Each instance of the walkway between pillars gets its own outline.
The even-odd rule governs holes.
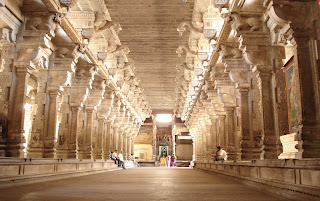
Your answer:
[[[244,185],[229,177],[212,173],[208,173],[197,170],[182,168],[161,168],[142,168],[128,169],[121,171],[115,171],[54,181],[22,186],[13,187],[1,189],[0,200],[11,200],[28,200],[37,201],[44,200],[48,201],[65,200],[71,201],[88,200],[92,200],[96,201],[103,200],[158,200],[181,200],[185,201],[194,200],[239,201],[278,201],[286,200],[251,189]]]

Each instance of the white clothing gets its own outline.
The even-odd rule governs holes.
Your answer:
[[[115,158],[117,158],[117,153],[115,151],[113,154],[114,159]]]
[[[119,154],[119,159],[120,161],[124,161],[122,153]]]
[[[225,151],[222,149],[220,149],[217,153],[217,157],[216,155],[217,159],[222,159],[227,160],[227,155],[226,151]]]

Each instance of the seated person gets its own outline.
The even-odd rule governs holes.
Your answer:
[[[110,157],[110,159],[114,161],[116,165],[116,158],[114,156],[114,152],[111,152]]]
[[[227,154],[225,150],[224,152],[223,148],[222,150],[220,146],[217,147],[216,156],[216,161],[226,161],[227,159]]]

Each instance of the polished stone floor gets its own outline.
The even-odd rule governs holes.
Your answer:
[[[275,201],[286,200],[251,189],[244,185],[229,177],[186,168],[177,168],[171,169],[146,167],[144,168],[129,169],[70,178],[47,182],[33,184],[13,187],[1,189],[0,198],[1,201],[27,200],[30,201],[49,201],[60,200],[71,201],[88,200],[92,201],[109,200],[135,200],[139,201],[148,200],[181,200],[185,201],[190,200],[241,201]]]

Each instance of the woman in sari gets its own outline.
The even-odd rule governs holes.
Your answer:
[[[169,154],[166,158],[166,163],[167,167],[170,167],[171,158]]]
[[[176,161],[177,157],[173,154],[171,158],[171,163],[172,165],[170,166],[175,167],[176,167]]]

